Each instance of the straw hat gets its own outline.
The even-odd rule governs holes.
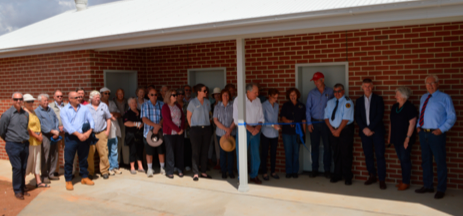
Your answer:
[[[152,147],[156,147],[160,146],[163,142],[163,135],[161,130],[157,133],[159,134],[153,134],[151,130],[150,130],[147,135],[146,140],[149,146],[150,145]]]
[[[229,152],[233,151],[236,147],[236,145],[235,140],[233,136],[229,136],[227,139],[225,136],[222,136],[220,140],[220,146],[224,151]]]

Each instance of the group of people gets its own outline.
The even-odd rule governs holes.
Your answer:
[[[24,176],[33,173],[38,187],[50,187],[50,180],[60,180],[57,173],[59,145],[64,145],[66,190],[73,190],[73,174],[78,163],[82,184],[95,185],[94,154],[98,151],[100,172],[103,179],[120,174],[121,152],[126,146],[129,150],[129,165],[131,174],[144,173],[149,177],[154,176],[153,155],[158,157],[161,173],[169,178],[184,176],[184,171],[192,170],[194,182],[201,178],[212,178],[207,174],[208,162],[214,148],[223,178],[234,178],[235,157],[233,150],[217,144],[225,140],[237,140],[238,112],[235,85],[229,84],[222,90],[216,87],[210,95],[208,86],[198,84],[193,88],[188,85],[178,89],[170,89],[163,85],[159,93],[153,86],[136,89],[136,97],[125,99],[124,89],[118,89],[114,99],[110,100],[111,90],[105,87],[89,93],[89,101],[85,100],[85,90],[80,88],[68,93],[69,104],[63,101],[63,93],[57,89],[53,96],[54,101],[50,104],[48,94],[39,94],[36,100],[32,95],[15,92],[12,96],[13,106],[2,115],[0,121],[0,135],[7,142],[5,147],[13,168],[13,188],[18,199],[24,199],[28,194]],[[259,184],[263,183],[258,176],[260,171],[264,180],[280,178],[276,172],[276,158],[280,129],[284,145],[286,178],[298,178],[300,143],[304,143],[307,130],[311,140],[312,170],[309,177],[319,176],[319,146],[322,139],[324,147],[323,161],[324,175],[334,183],[344,179],[346,185],[352,185],[352,171],[354,128],[353,121],[357,122],[365,156],[365,162],[370,175],[365,185],[376,183],[378,174],[380,189],[386,189],[385,128],[383,121],[384,105],[382,97],[373,93],[374,84],[371,79],[363,80],[362,87],[364,95],[356,100],[355,110],[353,101],[345,95],[344,85],[338,83],[332,88],[325,86],[323,73],[317,71],[312,80],[316,87],[309,92],[306,104],[300,103],[301,92],[296,88],[289,88],[286,92],[287,101],[280,110],[278,100],[280,92],[275,88],[268,89],[267,99],[259,95],[259,85],[251,83],[246,85],[246,125],[247,145],[250,152],[250,181]],[[434,192],[433,181],[433,155],[437,164],[438,176],[438,186],[435,198],[443,198],[446,189],[447,173],[445,154],[445,133],[455,124],[456,116],[452,101],[448,95],[438,90],[439,85],[438,76],[429,76],[424,80],[428,93],[422,96],[419,113],[409,99],[412,91],[406,87],[396,88],[396,103],[392,106],[387,144],[394,144],[402,169],[402,182],[397,185],[399,191],[410,187],[411,161],[410,156],[417,132],[420,137],[424,186],[415,192],[419,193]],[[334,161],[334,172],[330,173],[332,157]],[[37,99],[39,105],[34,111],[33,104]],[[239,161],[238,148],[236,144],[236,161]],[[266,168],[270,156],[270,173]],[[375,168],[374,155],[377,161],[378,173]],[[143,167],[145,159],[147,171]]]

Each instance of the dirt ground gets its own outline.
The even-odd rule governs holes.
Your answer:
[[[28,187],[29,189],[28,193],[29,192],[31,196],[25,196],[25,200],[20,200],[15,198],[14,193],[12,186],[12,184],[10,181],[0,180],[0,216],[11,216],[18,215],[22,210],[24,208],[42,191],[46,189],[36,189],[36,188],[29,185]]]

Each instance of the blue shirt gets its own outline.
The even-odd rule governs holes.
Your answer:
[[[69,134],[72,134],[77,131],[77,132],[82,133],[82,128],[84,124],[85,123],[89,123],[91,129],[95,129],[95,125],[91,114],[87,107],[84,105],[79,104],[76,111],[69,102],[66,106],[61,109],[60,114],[61,119],[63,124],[64,131]]]
[[[147,100],[142,106],[140,117],[141,118],[147,118],[151,121],[156,124],[160,124],[162,118],[161,112],[162,106],[165,104],[161,101],[157,100],[155,105],[153,105],[151,101]],[[154,129],[155,128],[147,124],[144,124],[144,132],[143,134],[146,139],[148,133]]]
[[[268,100],[264,102],[263,101],[262,106],[263,112],[266,125],[263,125],[261,131],[262,129],[262,134],[268,138],[277,138],[279,135],[279,131],[272,127],[272,124],[278,124],[279,103],[274,103],[272,108],[272,106]]]
[[[59,132],[59,122],[57,117],[54,111],[49,107],[48,107],[46,111],[42,106],[38,106],[35,110],[35,112],[40,121],[41,129],[42,132],[45,133],[50,133],[52,129],[53,130],[58,130]]]
[[[211,110],[210,101],[205,98],[203,102],[203,104],[202,105],[197,97],[190,101],[188,107],[186,109],[192,113],[191,120],[191,127],[196,126],[209,126],[210,124],[210,114]]]
[[[329,100],[333,98],[334,98],[334,96],[333,89],[325,86],[323,93],[323,94],[317,89],[319,88],[315,88],[309,92],[306,104],[306,116],[307,124],[310,125],[312,124],[311,120],[312,118],[317,119],[324,119],[325,115],[324,116],[326,106]]]
[[[107,127],[107,120],[111,118],[111,114],[110,114],[108,106],[105,103],[101,102],[100,102],[96,110],[94,108],[92,104],[88,104],[86,105],[88,108],[93,118],[94,122],[94,132],[97,133],[104,131]]]
[[[347,98],[344,96],[340,98],[338,103],[338,107],[336,111],[334,120],[330,120],[334,109],[336,105],[337,98],[333,98],[329,100],[326,107],[324,111],[324,119],[329,119],[329,121],[332,127],[338,128],[341,124],[342,120],[348,120],[348,125],[354,122],[354,105],[351,99]]]
[[[432,94],[432,95],[429,99],[424,113],[423,120],[423,124],[422,129],[440,129],[442,133],[446,132],[453,126],[456,121],[456,115],[453,103],[450,96],[448,94],[441,92],[438,90]],[[421,97],[420,104],[419,114],[417,122],[417,128],[419,126],[421,111],[423,105],[429,94],[428,92]]]

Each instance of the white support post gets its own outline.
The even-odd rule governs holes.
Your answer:
[[[248,181],[247,156],[247,139],[245,122],[246,116],[246,99],[245,101],[246,93],[245,87],[246,85],[245,62],[245,43],[243,38],[239,38],[236,40],[237,72],[237,90],[238,96],[235,102],[238,102],[238,133],[239,159],[238,163],[239,167],[239,184],[238,191],[245,192],[249,190]]]

